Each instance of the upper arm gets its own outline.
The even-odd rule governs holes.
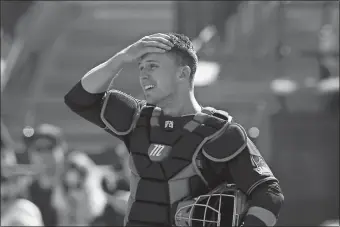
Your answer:
[[[134,119],[137,115],[141,101],[133,98],[128,99],[121,98],[128,95],[121,92],[109,92],[96,94],[92,94],[88,92],[82,87],[81,82],[78,82],[66,96],[64,97],[65,103],[71,110],[83,118],[93,123],[113,135],[122,139],[129,133],[124,133],[125,129],[132,126]],[[120,96],[115,94],[123,94]]]
[[[251,140],[247,138],[246,146],[241,153],[229,162],[227,163],[228,167],[228,171],[229,171],[233,180],[238,188],[239,188],[248,195],[250,195],[254,189],[263,183],[269,181],[277,181],[270,168],[263,158],[258,150]]]
[[[223,179],[231,182],[229,183],[235,183],[237,187],[241,189],[245,193],[249,195],[257,186],[269,180],[276,180],[269,167],[254,144],[247,136],[245,131],[241,125],[232,122],[226,129],[224,133],[212,142],[207,144],[204,146],[203,155],[211,162],[213,162],[212,166],[216,169],[216,173]]]
[[[102,128],[106,128],[103,122],[101,121],[100,116],[101,107],[103,98],[105,93],[92,94],[86,91],[83,87],[80,81],[65,95],[64,100],[65,104],[74,112],[83,118],[93,123]]]

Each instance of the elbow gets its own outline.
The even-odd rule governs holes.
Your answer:
[[[279,186],[278,182],[275,182],[268,185],[267,194],[271,199],[271,202],[272,200],[274,205],[276,212],[277,210],[276,216],[278,216],[281,209],[284,203],[284,195],[282,191],[280,186]]]
[[[87,92],[82,86],[81,81],[79,81],[64,97],[64,103],[72,110],[76,112],[78,111],[82,111],[97,105],[101,103],[104,93],[92,94]]]
[[[258,206],[269,209],[277,218],[279,215],[279,213],[284,203],[284,196],[278,182],[266,182],[258,187],[258,188],[254,190],[252,197],[252,205],[257,206]]]
[[[64,98],[64,102],[67,107],[73,111],[76,111],[78,109],[76,104],[73,100],[72,98],[72,94],[71,91],[65,95]]]
[[[279,200],[280,208],[281,210],[281,208],[284,204],[284,196],[282,192],[281,191],[279,198],[280,196]]]
[[[64,97],[64,102],[69,108],[70,106],[70,97],[68,92]]]
[[[244,222],[244,226],[273,226],[276,224],[279,214],[284,202],[284,196],[282,192],[278,183],[276,182],[269,182],[261,185],[256,188],[251,195],[251,199],[249,205],[249,209],[245,218]]]
[[[73,88],[66,93],[64,97],[64,102],[66,105],[67,106],[71,109],[73,109],[77,102],[76,101],[80,98],[76,98],[80,95],[76,95],[80,92],[77,92],[81,89],[79,89],[79,85],[77,83]]]

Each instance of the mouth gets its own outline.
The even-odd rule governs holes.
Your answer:
[[[144,90],[147,91],[149,91],[153,89],[154,87],[155,89],[155,85],[146,85],[145,87],[144,85]]]

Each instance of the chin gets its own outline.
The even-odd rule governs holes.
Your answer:
[[[158,96],[154,94],[151,95],[149,94],[145,96],[146,98],[147,103],[154,105],[157,105],[163,98],[163,96]]]
[[[148,96],[147,95],[146,100],[148,104],[156,105],[157,104],[157,100],[155,100],[155,98]]]

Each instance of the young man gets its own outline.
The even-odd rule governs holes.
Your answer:
[[[170,33],[168,34],[156,34],[145,37],[124,49],[105,62],[90,70],[72,89],[65,97],[65,103],[77,114],[123,140],[129,150],[131,174],[129,205],[125,220],[125,226],[165,226],[180,225],[175,217],[184,202],[207,193],[212,189],[225,182],[236,185],[238,189],[247,195],[249,207],[242,221],[243,226],[271,226],[275,224],[283,201],[283,195],[276,179],[258,151],[248,138],[243,128],[232,121],[227,112],[201,107],[194,97],[193,81],[198,61],[191,41],[184,35]],[[124,64],[137,60],[140,71],[139,79],[145,95],[146,100],[142,101],[114,89],[107,91],[108,85],[119,73]]]

